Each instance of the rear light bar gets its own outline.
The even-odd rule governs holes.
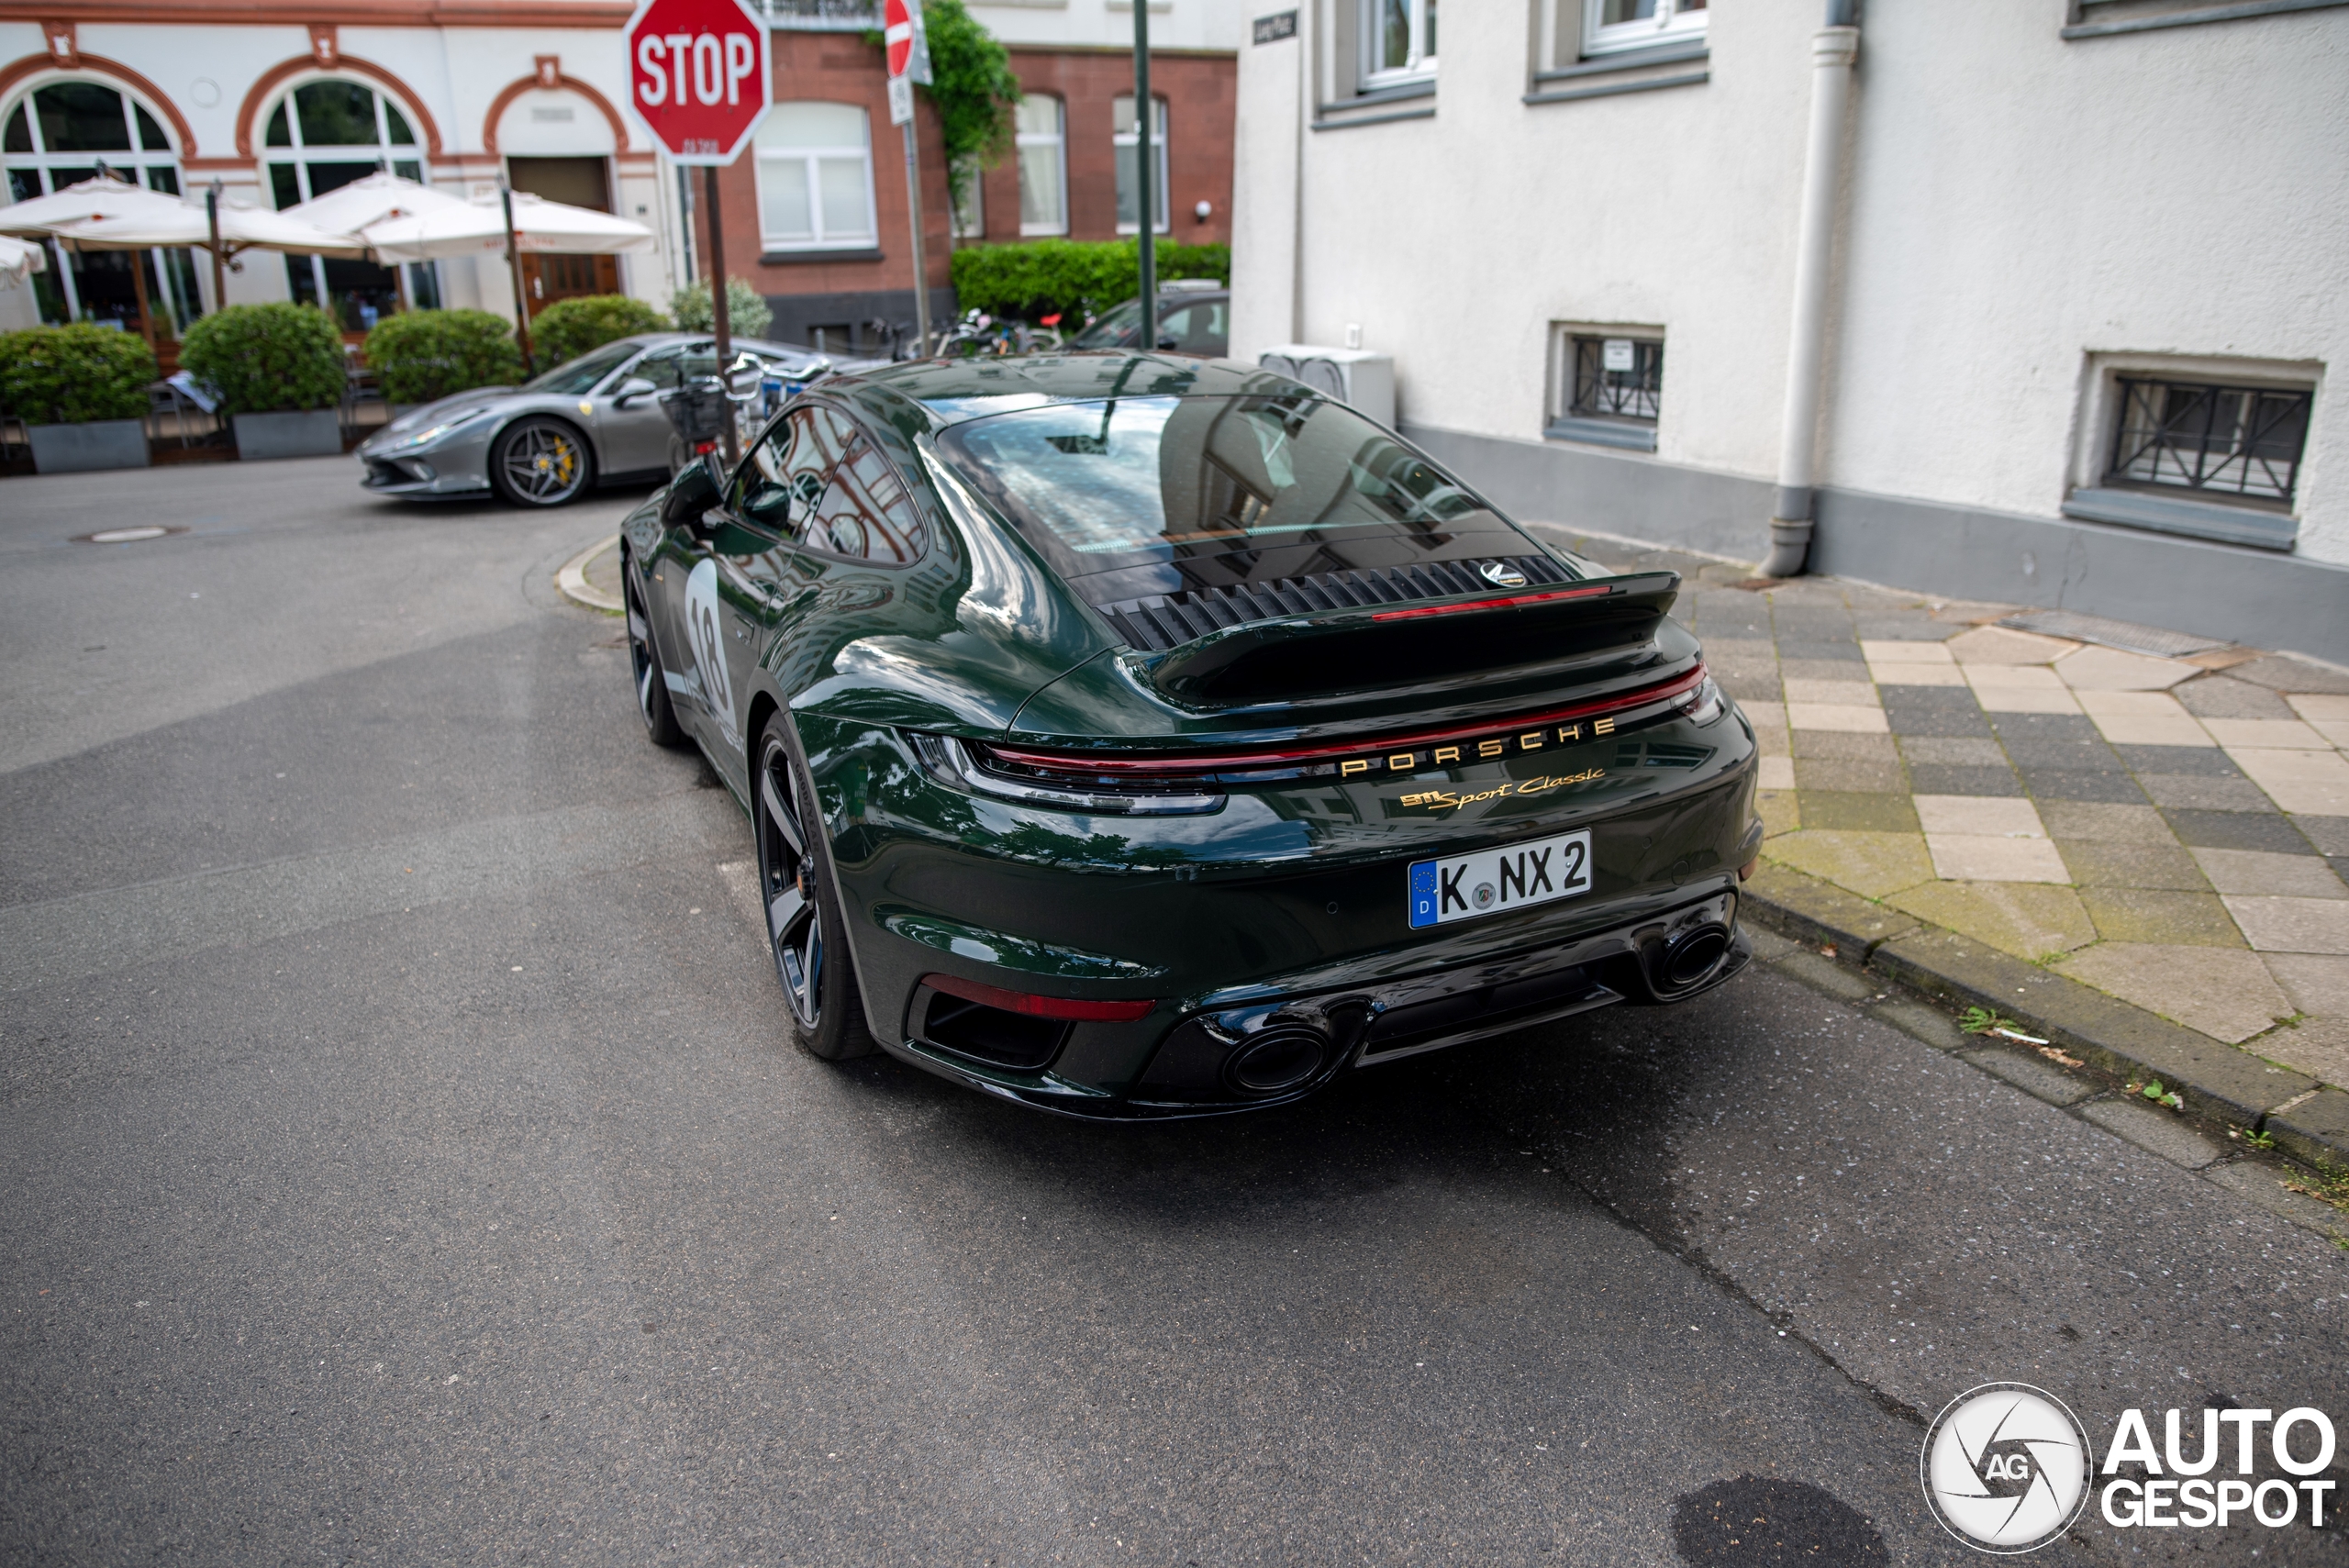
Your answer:
[[[1434,606],[1389,610],[1373,615],[1370,618],[1375,622],[1424,617],[1511,607],[1609,595],[1618,590],[1612,585],[1597,585]]]
[[[1626,712],[1675,702],[1705,687],[1709,674],[1701,662],[1684,674],[1649,687],[1498,723],[1491,721],[1407,734],[1370,742],[1358,741],[1206,756],[1150,756],[1052,753],[972,743],[971,751],[986,764],[1061,779],[1094,778],[1130,788],[1214,775],[1222,783],[1248,782],[1239,775],[1337,777],[1393,775],[1517,755],[1611,735]]]
[[[1158,1004],[1155,1000],[1096,1000],[1042,995],[1017,992],[941,973],[925,974],[919,983],[943,994],[1019,1015],[1065,1021],[1132,1022],[1146,1017]]]

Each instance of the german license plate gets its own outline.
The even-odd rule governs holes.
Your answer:
[[[1591,885],[1589,832],[1585,830],[1461,856],[1416,862],[1408,866],[1408,923],[1416,929],[1486,916],[1587,893]]]

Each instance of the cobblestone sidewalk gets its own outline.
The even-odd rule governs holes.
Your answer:
[[[1568,535],[1578,553],[1629,569],[1674,568],[1687,580],[1675,612],[1703,639],[1709,666],[1753,722],[1764,750],[1765,859],[2045,969],[2330,1085],[2349,1084],[2349,673],[2289,657],[2226,646],[2172,659],[1999,626],[2021,606],[1949,602],[1825,579],[1801,579],[1759,592],[1731,587],[1749,568]]]

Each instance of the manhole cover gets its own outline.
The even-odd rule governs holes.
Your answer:
[[[120,544],[143,541],[186,532],[185,528],[146,525],[103,530],[82,536],[75,536],[72,542],[100,544]]]
[[[1998,624],[2005,627],[2105,646],[2155,657],[2178,658],[2231,645],[2227,640],[2146,627],[2065,610],[2029,610],[2004,617]]]

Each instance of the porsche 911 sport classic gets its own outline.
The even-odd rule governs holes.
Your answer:
[[[1282,1104],[1353,1071],[1617,1003],[1676,1003],[1720,984],[1746,963],[1737,887],[1760,846],[1753,731],[1707,673],[1697,640],[1667,615],[1679,584],[1671,572],[1616,574],[1536,539],[1399,437],[1297,382],[1232,363],[1114,351],[900,366],[822,382],[789,404],[728,473],[697,461],[623,525],[627,626],[640,713],[655,742],[700,747],[750,815],[772,953],[798,1041],[829,1060],[880,1049],[984,1092],[1080,1118],[1165,1118]]]

